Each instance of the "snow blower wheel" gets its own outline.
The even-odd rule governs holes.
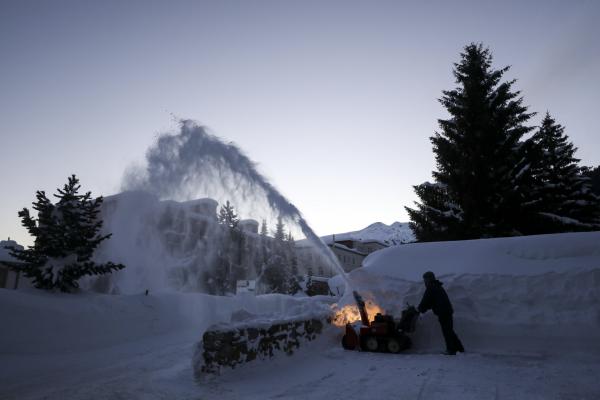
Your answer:
[[[387,351],[391,353],[399,353],[403,348],[399,342],[396,338],[389,338],[387,342]]]
[[[348,335],[344,335],[342,338],[342,347],[347,350],[352,350],[356,349],[357,344],[356,342],[356,338]]]
[[[377,352],[379,349],[379,342],[377,338],[373,336],[368,336],[364,338],[363,339],[363,345],[360,347],[364,350],[373,352]]]

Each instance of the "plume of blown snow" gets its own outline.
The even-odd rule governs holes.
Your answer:
[[[257,170],[256,164],[233,143],[228,143],[209,133],[206,128],[190,120],[181,120],[179,132],[160,135],[155,143],[146,153],[146,166],[131,168],[125,174],[122,185],[123,190],[145,191],[155,195],[162,200],[167,199],[179,201],[185,201],[205,197],[213,198],[222,204],[226,200],[232,200],[238,211],[245,218],[263,219],[265,215],[271,215],[271,221],[280,216],[289,228],[295,227],[318,248],[327,261],[346,277],[337,259],[312,230],[296,206],[289,201]]]

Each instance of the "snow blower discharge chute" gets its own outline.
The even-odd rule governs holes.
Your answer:
[[[412,343],[410,337],[406,334],[414,332],[419,313],[414,306],[409,305],[402,311],[402,315],[399,321],[395,321],[393,317],[389,315],[376,314],[373,321],[369,321],[364,300],[356,291],[352,291],[362,320],[352,323],[347,323],[345,333],[342,339],[342,345],[344,349],[351,350],[359,349],[365,351],[398,353],[411,347]]]

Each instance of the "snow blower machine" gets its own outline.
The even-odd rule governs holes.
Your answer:
[[[400,320],[395,320],[392,316],[379,313],[376,314],[373,321],[369,321],[364,300],[356,291],[352,291],[360,314],[361,320],[354,323],[347,323],[345,333],[342,339],[342,345],[344,349],[350,350],[354,350],[358,348],[363,351],[398,353],[411,347],[412,343],[410,337],[406,334],[414,332],[419,313],[414,306],[408,305],[402,312]]]

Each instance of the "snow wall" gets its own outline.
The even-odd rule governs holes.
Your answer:
[[[216,325],[208,329],[204,334],[201,342],[196,345],[192,361],[195,376],[201,378],[203,374],[219,374],[223,369],[235,368],[239,365],[257,360],[266,360],[282,353],[290,356],[323,333],[327,320],[330,316],[328,312],[311,318],[289,318],[281,320],[255,320],[244,323],[221,325]]]
[[[405,303],[418,304],[424,291],[421,275],[427,270],[433,271],[444,284],[455,310],[455,327],[468,349],[505,349],[509,351],[532,351],[567,350],[600,351],[600,344],[597,340],[600,330],[600,232],[587,232],[536,236],[447,242],[407,244],[393,247],[373,253],[365,260],[363,268],[353,271],[349,276],[354,285],[364,296],[372,298],[388,313],[398,316]],[[440,349],[444,346],[436,316],[429,312],[421,317],[413,337],[416,349]],[[345,295],[342,303],[352,302],[351,296]],[[340,281],[334,278],[329,285],[340,285]]]

